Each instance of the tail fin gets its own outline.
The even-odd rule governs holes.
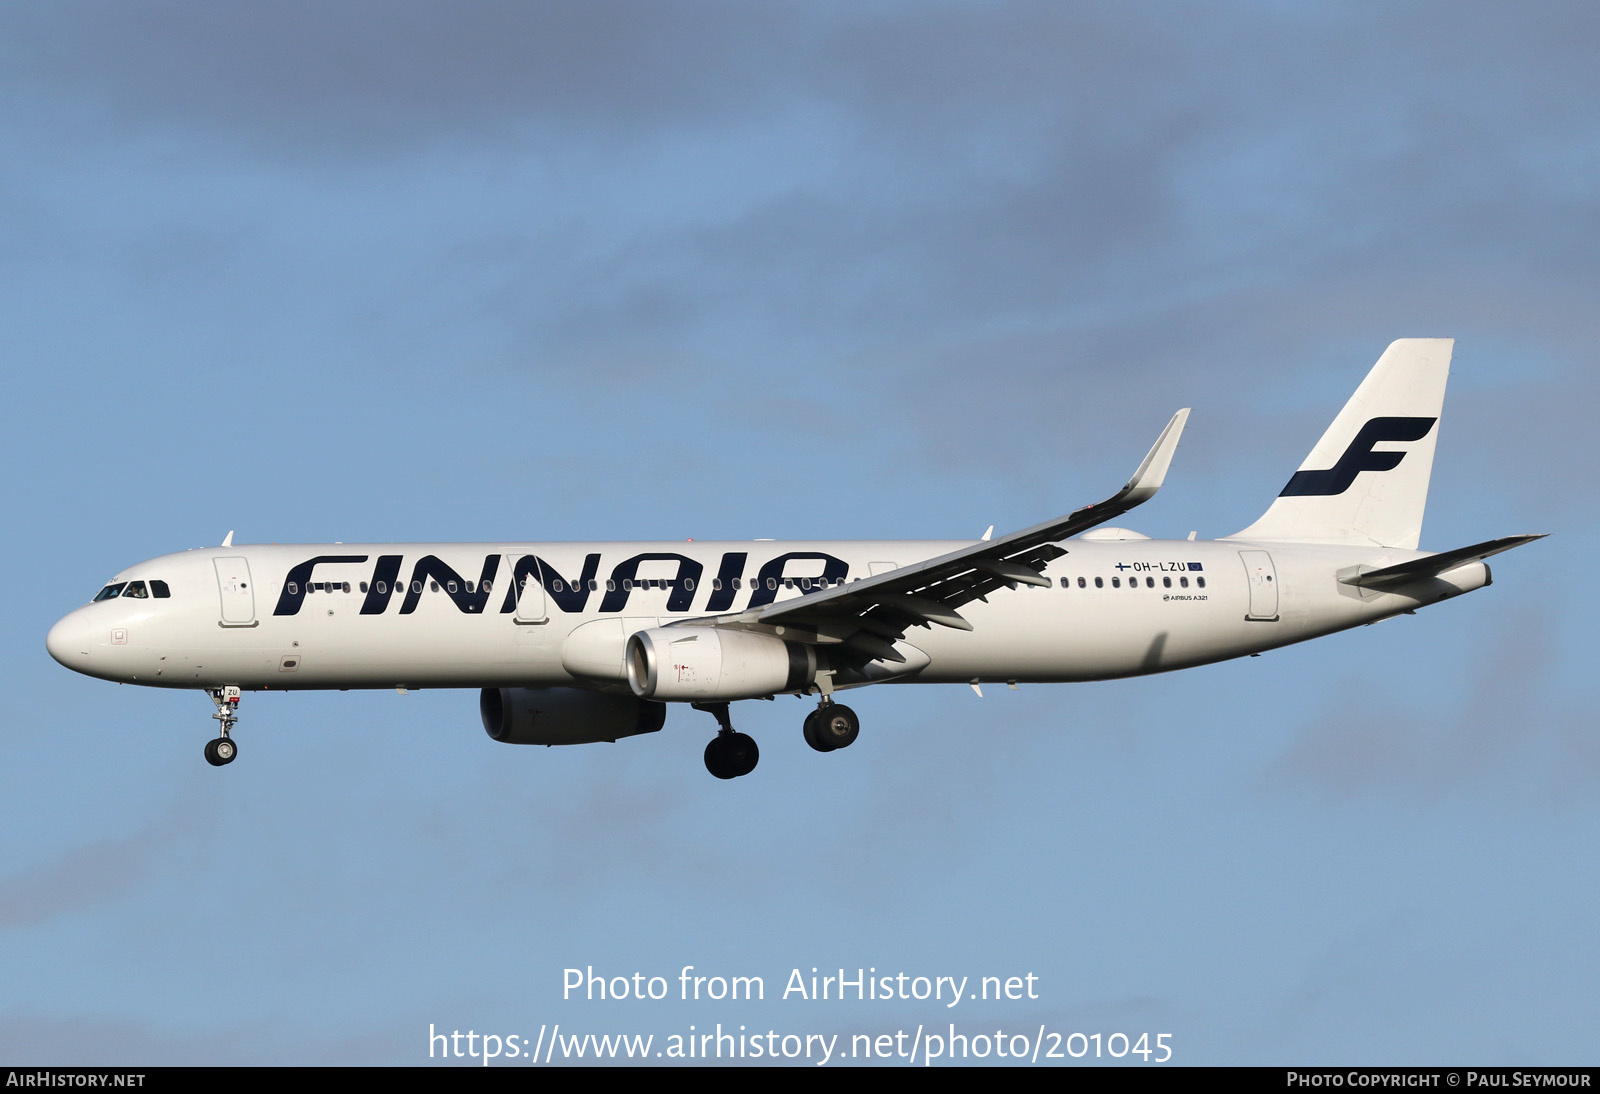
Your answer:
[[[1401,339],[1391,344],[1268,510],[1253,524],[1228,539],[1366,545],[1417,549],[1453,345],[1453,339]]]

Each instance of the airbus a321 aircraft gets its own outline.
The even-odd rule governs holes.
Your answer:
[[[729,703],[784,694],[816,696],[802,729],[811,748],[828,753],[855,742],[860,723],[837,693],[872,683],[1079,682],[1154,673],[1235,658],[1395,616],[1490,584],[1487,557],[1540,537],[1520,534],[1430,555],[1417,549],[1453,340],[1409,339],[1393,342],[1277,498],[1254,525],[1216,541],[1159,541],[1106,523],[1152,497],[1163,482],[1189,411],[1177,411],[1126,486],[1105,501],[1008,535],[972,541],[233,545],[164,556],[126,569],[49,631],[47,650],[67,668],[106,680],[208,692],[221,730],[204,753],[218,767],[236,758],[233,732],[243,691],[372,688],[480,688],[481,721],[493,740],[516,744],[582,744],[659,731],[669,702],[714,714],[720,729],[705,750],[705,766],[720,779],[746,776],[758,763],[757,743],[731,726]]]

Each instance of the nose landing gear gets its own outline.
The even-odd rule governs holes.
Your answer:
[[[208,689],[207,693],[217,708],[213,718],[219,722],[219,737],[207,743],[204,752],[207,762],[218,767],[226,765],[234,760],[237,754],[237,746],[230,736],[231,731],[238,722],[237,708],[240,701],[240,689],[234,685],[221,688]]]

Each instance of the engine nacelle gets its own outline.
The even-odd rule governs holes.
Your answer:
[[[557,687],[553,688],[484,688],[480,695],[480,711],[485,731],[496,741],[513,744],[566,745],[613,741],[628,736],[659,731],[665,722],[666,706],[628,696]]]
[[[716,701],[745,699],[804,689],[814,683],[817,663],[815,647],[753,632],[699,626],[655,629],[634,633],[627,642],[625,662],[630,685],[635,694],[643,699]]]

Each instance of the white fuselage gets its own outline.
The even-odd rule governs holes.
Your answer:
[[[660,730],[668,703],[690,703],[718,720],[704,763],[719,780],[743,777],[756,767],[759,746],[732,726],[729,702],[790,693],[818,697],[800,728],[808,745],[823,754],[848,747],[860,733],[859,717],[833,693],[871,683],[1073,682],[1143,675],[1238,657],[1362,625],[1488,585],[1486,558],[1541,537],[1517,534],[1428,555],[1417,548],[1453,342],[1447,338],[1393,341],[1261,518],[1238,534],[1210,542],[1152,540],[1109,523],[1156,494],[1171,464],[1190,411],[1176,411],[1125,485],[1107,499],[999,537],[968,541],[232,545],[164,556],[126,570],[52,629],[46,643],[55,660],[82,673],[115,681],[207,691],[221,732],[204,750],[214,767],[232,763],[242,690],[477,687],[483,728],[496,742],[543,745],[610,741]]]
[[[47,643],[55,658],[80,672],[110,680],[174,688],[296,689],[572,686],[626,689],[621,643],[633,632],[798,598],[827,580],[849,582],[968,546],[948,541],[755,543],[369,544],[227,546],[164,556],[126,569],[112,582],[164,582],[170,596],[116,597],[77,608],[52,629]],[[1044,568],[1050,585],[1003,588],[961,609],[973,629],[913,628],[904,640],[918,652],[897,678],[905,682],[1082,681],[1160,672],[1236,657],[1361,625],[1487,584],[1488,567],[1475,561],[1400,593],[1363,590],[1338,580],[1355,567],[1382,567],[1422,556],[1422,552],[1378,547],[1111,539],[1068,540],[1068,553]]]

